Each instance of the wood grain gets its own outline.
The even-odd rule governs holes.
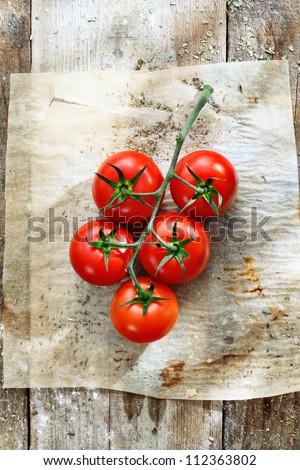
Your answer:
[[[222,403],[218,401],[203,402],[176,400],[158,400],[154,398],[126,393],[111,393],[110,406],[112,411],[110,424],[111,430],[111,449],[214,449],[220,449],[222,445],[220,425],[222,421]]]
[[[1,1],[0,24],[0,135],[0,269],[2,274],[4,242],[4,228],[5,206],[4,192],[5,184],[5,158],[6,144],[7,122],[9,95],[9,77],[12,72],[30,72],[30,2],[25,2],[18,0],[11,2],[7,0]],[[0,449],[27,449],[28,445],[28,395],[27,390],[0,390]],[[2,352],[2,327],[0,330],[0,352]],[[0,301],[1,303],[0,310],[2,310],[2,286],[1,284]],[[2,353],[1,356],[0,368],[2,371]]]
[[[194,63],[202,59],[194,59],[192,50],[184,52],[184,62],[182,58],[182,40],[195,47],[202,38],[207,39],[205,57],[212,62],[225,60],[226,48],[225,34],[226,30],[226,17],[225,0],[215,1],[179,0],[175,2],[131,0],[123,1],[121,11],[118,5],[107,0],[100,2],[89,1],[57,2],[42,0],[33,3],[32,18],[32,70],[36,72],[48,71],[65,72],[90,68],[103,69],[151,69]],[[33,448],[76,448],[80,441],[74,436],[72,440],[62,428],[63,415],[72,416],[76,436],[81,428],[80,448],[108,448],[120,449],[159,448],[178,448],[182,449],[203,448],[220,448],[222,436],[222,402],[199,402],[190,403],[152,399],[124,393],[109,391],[109,407],[106,399],[89,402],[89,417],[100,416],[105,427],[109,408],[109,428],[105,438],[100,433],[97,440],[92,441],[87,431],[88,427],[81,424],[88,419],[77,412],[87,393],[94,393],[100,396],[105,392],[98,390],[88,392],[84,390],[67,390],[61,391],[50,390],[31,394],[31,410],[39,410],[31,419],[31,442]],[[57,409],[59,398],[63,392],[64,398]]]
[[[202,402],[174,400],[162,400],[126,393],[103,390],[66,389],[51,390],[47,389],[31,390],[30,396],[31,436],[31,449],[180,449],[193,449],[197,448],[214,449],[220,449],[222,444],[221,440],[220,425],[222,418],[222,402]]]
[[[198,64],[205,63],[203,64],[222,62],[226,61],[226,0],[177,0],[174,10],[175,15],[174,22],[175,26],[174,43],[178,66]]]
[[[150,69],[175,65],[175,53],[173,45],[172,24],[172,17],[169,3],[162,0],[148,0],[147,2],[139,0],[123,0],[121,9],[119,2],[86,0],[62,1],[39,0],[32,3],[32,72],[50,71],[63,72],[78,70],[97,69],[139,69],[143,67]]]
[[[296,103],[296,91],[299,74],[297,64],[300,58],[300,30],[299,26],[300,18],[300,2],[297,0],[288,0],[284,2],[277,0],[270,0],[258,1],[253,0],[245,2],[249,8],[240,9],[234,13],[228,13],[228,52],[227,50],[228,61],[263,60],[281,59],[289,61],[293,107]]]
[[[295,121],[296,141],[299,152],[300,146],[300,95],[299,76],[297,64],[299,60],[300,48],[300,4],[298,0],[290,0],[283,2],[276,0],[267,0],[263,2],[248,1],[249,8],[241,9],[228,15],[228,60],[257,60],[288,59],[290,67],[291,91]],[[282,396],[237,402],[224,402],[224,433],[223,440],[225,449],[300,449],[300,443],[298,430],[300,415],[300,394],[296,393]]]
[[[0,449],[23,450],[28,448],[29,433],[28,428],[29,424],[28,420],[29,410],[29,404],[27,396],[27,390],[19,390],[8,389],[4,390],[0,390]]]
[[[30,395],[30,414],[31,418],[30,425],[30,437],[31,449],[105,449],[109,449],[110,441],[109,416],[110,415],[109,396],[109,391],[103,390],[69,389],[41,389],[39,390],[31,390]]]
[[[224,421],[225,425],[224,440],[224,445],[225,449],[263,449],[267,450],[290,449],[300,449],[299,421],[300,419],[300,394],[296,393],[275,397],[265,398],[257,400],[230,402],[225,402]]]

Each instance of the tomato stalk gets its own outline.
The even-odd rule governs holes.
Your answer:
[[[199,188],[190,183],[183,178],[178,175],[175,173],[174,172],[174,177],[183,183],[187,186],[192,189],[196,192],[200,189]]]
[[[190,129],[197,118],[202,108],[205,106],[214,90],[210,85],[204,85],[202,92],[191,114],[188,118],[180,133],[176,137],[176,144],[169,169],[162,184],[158,190],[152,193],[137,193],[137,196],[154,196],[156,200],[149,220],[147,226],[135,245],[133,254],[127,266],[128,273],[141,299],[144,295],[144,290],[140,285],[134,271],[134,264],[137,257],[140,246],[144,241],[148,233],[151,232],[156,237],[160,244],[170,252],[175,251],[177,248],[171,243],[166,243],[155,231],[153,227],[153,223],[159,209],[165,191],[172,178],[175,178],[175,167],[183,144],[188,134]]]

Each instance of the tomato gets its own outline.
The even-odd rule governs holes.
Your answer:
[[[202,272],[205,268],[208,262],[210,253],[210,244],[208,236],[201,223],[183,213],[172,212],[168,212],[157,216],[154,220],[153,226],[154,230],[162,240],[170,245],[170,249],[164,248],[152,232],[148,233],[139,251],[139,259],[142,266],[150,276],[158,280],[167,284],[179,284],[191,280]]]
[[[136,222],[146,222],[151,215],[156,198],[153,196],[134,196],[134,193],[151,193],[156,191],[161,185],[164,179],[163,175],[154,161],[149,157],[141,153],[132,150],[128,150],[114,154],[106,159],[100,166],[96,175],[93,180],[92,191],[95,202],[98,208],[103,212],[105,216],[121,223],[133,224]]]
[[[231,162],[224,156],[214,151],[208,150],[197,150],[187,155],[178,161],[175,169],[175,173],[192,185],[206,188],[201,196],[194,200],[192,204],[188,205],[195,194],[194,190],[175,178],[170,181],[170,189],[172,197],[178,207],[191,216],[205,218],[210,216],[214,216],[218,213],[222,213],[228,209],[235,199],[238,189],[238,177],[235,169]],[[211,194],[215,211],[206,200]],[[197,178],[203,181],[197,183]],[[217,207],[221,201],[220,208]],[[218,196],[217,192],[222,196]]]
[[[84,280],[92,284],[104,286],[116,283],[123,279],[127,274],[126,267],[134,251],[129,248],[110,248],[104,244],[110,240],[119,243],[132,243],[134,240],[131,234],[123,227],[119,226],[111,221],[96,219],[88,222],[81,226],[74,235],[71,241],[69,253],[71,265],[77,274]],[[101,249],[91,245],[89,242],[99,245],[103,245]]]
[[[123,283],[117,290],[112,300],[110,311],[111,320],[116,330],[124,337],[132,341],[139,343],[149,343],[160,339],[170,332],[177,320],[178,316],[178,303],[175,295],[169,287],[155,280],[141,276],[137,278],[140,285],[145,291],[147,295],[151,289],[149,296],[153,296],[153,301],[149,303],[146,313],[142,304],[139,300],[139,296],[133,282],[129,280]]]

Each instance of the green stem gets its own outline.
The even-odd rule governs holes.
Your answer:
[[[152,192],[144,193],[134,192],[134,195],[145,197],[143,196],[152,196],[156,197],[157,193],[157,191]]]
[[[155,231],[153,227],[150,230],[150,231],[156,238],[162,247],[168,250],[175,251],[176,249],[172,243],[168,243],[163,240]]]
[[[133,283],[136,289],[138,294],[140,295],[144,293],[144,290],[139,283],[133,267],[134,261],[132,262],[130,261],[127,266],[127,271],[131,280]],[[138,248],[133,255],[135,261],[138,252]]]
[[[198,187],[193,185],[187,181],[186,180],[175,173],[174,174],[174,178],[178,179],[180,181],[186,185],[187,186],[194,190],[196,193],[199,189]]]
[[[139,294],[143,290],[139,284],[135,274],[133,266],[138,254],[139,248],[141,246],[149,232],[153,233],[164,247],[170,248],[172,244],[166,244],[155,232],[153,228],[153,222],[156,216],[162,200],[165,191],[172,178],[175,176],[175,168],[182,146],[189,131],[202,109],[208,101],[214,90],[210,85],[204,85],[202,92],[191,114],[187,120],[180,133],[176,137],[176,144],[169,169],[161,186],[156,192],[147,194],[156,197],[156,201],[153,207],[153,210],[146,228],[140,237],[136,248],[127,266],[127,270],[132,281],[136,288]],[[146,196],[144,192],[141,196]]]

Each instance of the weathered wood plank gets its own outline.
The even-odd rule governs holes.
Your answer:
[[[228,61],[232,61],[284,59],[288,59],[290,66],[290,74],[293,105],[295,106],[296,98],[296,91],[298,76],[298,70],[297,63],[300,57],[300,34],[299,30],[300,14],[300,4],[298,0],[288,0],[284,2],[277,0],[271,0],[259,1],[251,0],[243,3],[248,5],[248,7],[240,8],[236,12],[228,14]]]
[[[175,65],[175,52],[173,46],[173,38],[170,32],[172,28],[172,19],[169,2],[162,0],[124,0],[121,8],[119,2],[86,0],[62,1],[39,0],[34,2],[32,8],[32,72],[52,71],[61,72],[92,69],[118,69],[160,68],[170,65]]]
[[[226,56],[226,16],[225,1],[195,0],[160,1],[127,0],[122,3],[122,11],[116,2],[105,1],[77,0],[66,2],[41,0],[33,2],[32,19],[32,68],[33,72],[50,71],[62,72],[87,69],[162,68],[177,65],[198,63],[203,59],[203,63],[224,61]],[[142,448],[220,448],[222,436],[222,402],[195,402],[165,401],[111,391],[107,392],[98,390],[91,391],[81,390],[40,390],[31,392],[31,438],[32,448],[58,449],[95,448],[133,449]],[[197,58],[193,57],[201,45],[206,49]],[[95,416],[102,430],[95,435]],[[82,405],[94,394],[102,398],[89,400],[87,407]],[[189,44],[189,49],[182,52],[184,43]],[[72,437],[68,432],[71,422],[72,426]]]
[[[139,69],[143,67],[148,69],[163,68],[170,66],[224,61],[226,57],[226,0],[179,0],[167,2],[162,0],[125,0],[122,4],[122,11],[117,3],[105,1],[101,2],[75,0],[71,3],[45,0],[33,1],[32,21],[32,72],[52,71],[61,72],[92,69]]]
[[[4,194],[5,180],[5,159],[7,124],[9,93],[9,75],[13,72],[26,72],[30,71],[30,2],[25,2],[18,0],[11,2],[7,0],[1,1],[0,22],[0,262],[1,278],[2,272],[4,244],[4,226],[5,204]],[[0,449],[27,449],[28,445],[28,403],[27,390],[0,390]],[[1,327],[0,348],[0,352],[2,352],[2,329]],[[2,303],[2,281],[1,283],[0,302]],[[2,370],[2,354],[1,359],[0,370]],[[2,304],[0,304],[0,310],[2,310]]]
[[[173,12],[174,16],[174,46],[176,51],[177,63],[178,66],[189,65],[204,63],[204,64],[222,62],[226,61],[226,0],[176,0],[176,5]]]
[[[300,95],[299,76],[297,64],[300,51],[300,32],[299,28],[300,14],[300,4],[298,0],[291,0],[284,2],[277,0],[259,2],[251,0],[247,2],[249,8],[242,8],[235,12],[228,15],[228,60],[264,60],[288,58],[290,65],[291,91],[294,110],[296,138],[299,151],[300,145]],[[298,430],[300,418],[300,393],[248,401],[232,402],[224,402],[224,445],[226,449],[300,449],[300,443]]]
[[[111,393],[110,403],[112,412],[110,420],[111,436],[111,449],[220,449],[222,445],[222,439],[220,427],[222,420],[222,403],[218,401],[203,402],[176,400],[162,400],[125,393]]]
[[[275,450],[282,449],[300,449],[300,437],[299,433],[300,411],[300,394],[296,393],[275,397],[265,398],[257,400],[230,402],[225,402],[224,420],[225,424],[224,445],[226,449],[271,449]]]
[[[30,423],[31,449],[105,449],[109,449],[109,438],[110,434],[109,425],[109,391],[101,390],[69,389],[58,389],[56,390],[44,389],[30,391],[30,413],[31,419]]]
[[[28,420],[27,418],[29,413],[28,406],[27,390],[21,390],[8,389],[4,390],[0,390],[0,449],[4,449],[21,450],[28,449]]]

